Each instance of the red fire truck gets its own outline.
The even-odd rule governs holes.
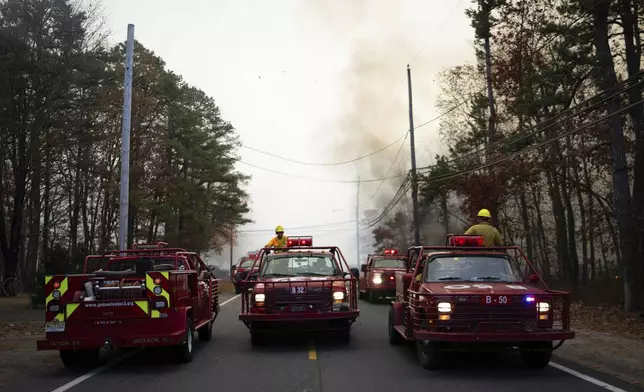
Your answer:
[[[244,283],[245,287],[252,289],[242,291],[242,307],[239,318],[250,330],[252,346],[263,343],[269,334],[298,331],[334,331],[343,343],[348,343],[350,339],[350,327],[359,315],[357,296],[357,277],[359,272],[357,268],[350,268],[339,248],[334,246],[316,247],[312,246],[312,237],[288,237],[287,248],[262,248],[255,263],[258,271],[249,275]]]
[[[574,338],[575,334],[570,330],[569,307],[569,293],[550,289],[518,246],[496,247],[483,247],[483,237],[464,235],[449,235],[445,246],[424,246],[410,248],[408,252],[409,265],[406,271],[396,272],[396,299],[389,310],[389,342],[394,345],[407,341],[414,342],[421,365],[429,370],[439,368],[445,351],[472,349],[507,349],[518,350],[524,363],[530,368],[542,368],[548,365],[553,351],[562,345],[565,340]]]
[[[258,256],[258,251],[251,251],[246,255],[241,257],[233,268],[231,274],[236,293],[237,294],[241,293],[241,282],[243,282],[250,273],[258,271],[256,268],[251,270]]]
[[[382,254],[370,254],[367,259],[367,263],[361,265],[361,275],[359,281],[360,297],[366,297],[370,302],[374,302],[381,297],[393,297],[395,294],[395,271],[404,271],[406,268],[407,255],[400,255],[398,249],[385,249]]]
[[[37,342],[37,350],[59,350],[62,363],[68,367],[91,366],[97,363],[100,348],[127,348],[151,346],[173,346],[178,360],[182,362],[191,362],[193,353],[193,333],[197,331],[200,340],[211,341],[213,323],[219,312],[218,291],[218,281],[196,253],[177,248],[167,248],[165,243],[151,244],[136,244],[132,249],[99,256],[88,256],[85,261],[84,274],[45,276],[46,309],[45,314],[45,339]]]

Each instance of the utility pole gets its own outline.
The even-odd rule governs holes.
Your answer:
[[[358,175],[357,180],[357,186],[356,207],[356,211],[355,215],[356,223],[356,262],[359,269],[360,263],[360,240],[359,219],[360,185],[360,178]]]
[[[234,238],[234,225],[231,224],[230,235],[230,254],[229,267],[229,271],[231,278],[232,281],[233,279],[233,258]]]
[[[414,245],[419,246],[421,245],[420,240],[420,235],[418,211],[418,185],[416,168],[415,145],[413,113],[412,91],[411,76],[411,71],[409,65],[407,65],[408,92],[409,108],[409,115],[411,154],[411,164],[412,186],[413,219],[414,229]]]
[[[129,211],[129,172],[130,150],[131,116],[132,87],[133,71],[134,26],[134,24],[128,24],[125,67],[124,84],[124,101],[123,110],[122,133],[121,167],[120,188],[120,210],[119,233],[119,246],[120,250],[126,250],[127,246]]]

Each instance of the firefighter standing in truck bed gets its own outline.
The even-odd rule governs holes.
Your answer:
[[[483,236],[485,246],[489,247],[496,246],[504,246],[499,231],[495,227],[490,224],[491,215],[489,210],[485,209],[481,209],[478,214],[479,222],[468,229],[464,234],[469,235],[476,235]]]
[[[276,236],[271,239],[265,246],[267,248],[273,247],[278,248],[285,248],[287,245],[287,238],[284,234],[284,228],[280,225],[278,225],[275,230],[275,232]]]

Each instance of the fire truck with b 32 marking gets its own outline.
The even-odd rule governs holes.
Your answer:
[[[37,342],[37,350],[59,350],[62,363],[69,368],[93,366],[97,363],[100,349],[171,346],[179,362],[191,362],[193,353],[193,333],[197,331],[200,341],[211,341],[213,324],[219,312],[219,291],[218,280],[196,253],[179,248],[167,248],[167,243],[135,244],[132,249],[98,256],[86,256],[83,274],[45,276],[46,310],[45,339]]]
[[[494,247],[483,247],[483,237],[470,235],[448,235],[445,246],[419,246],[408,248],[409,265],[405,271],[396,272],[396,298],[389,311],[388,331],[390,344],[396,345],[405,341],[414,343],[420,363],[425,369],[439,369],[445,352],[482,349],[489,350],[518,350],[525,365],[531,368],[543,368],[549,364],[553,351],[562,345],[565,340],[574,339],[575,333],[570,330],[570,308],[569,293],[550,289],[521,249],[516,246]]]
[[[262,248],[255,262],[257,269],[246,278],[242,295],[242,308],[239,319],[250,329],[252,346],[261,345],[269,335],[277,333],[311,331],[327,331],[335,333],[342,343],[348,343],[350,339],[350,330],[358,315],[357,284],[358,268],[350,268],[339,248],[334,246],[312,246],[312,236],[288,237],[286,248]]]

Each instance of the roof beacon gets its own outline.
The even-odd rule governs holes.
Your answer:
[[[288,237],[287,242],[287,247],[311,247],[312,245],[312,236],[299,236],[297,237]]]
[[[484,240],[483,236],[471,235],[455,235],[450,237],[449,245],[459,247],[470,247],[468,246],[476,247],[480,247],[484,246]]]
[[[399,253],[398,249],[385,249],[384,252],[385,255],[397,255]]]

